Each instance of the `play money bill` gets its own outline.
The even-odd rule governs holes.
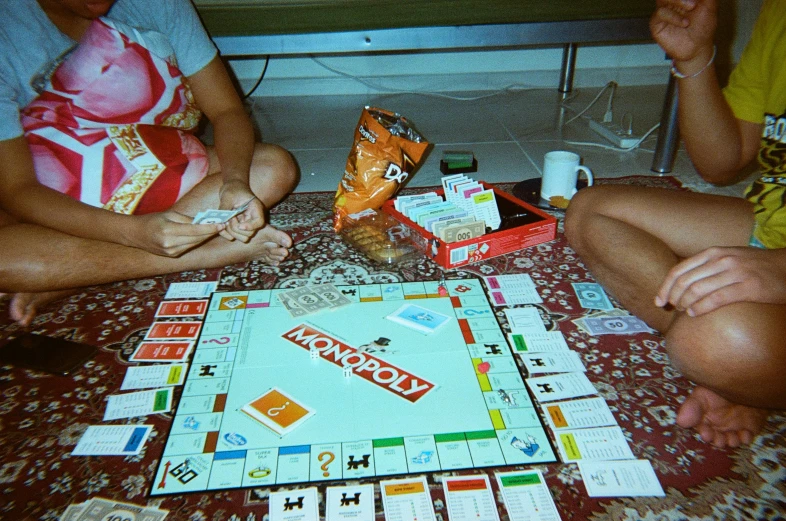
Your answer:
[[[137,521],[162,521],[168,513],[168,511],[155,509],[131,504],[113,501],[101,498],[93,498],[85,503],[85,507],[81,511],[77,517],[73,518],[74,521],[103,521],[113,519],[127,519]]]
[[[279,293],[277,297],[289,314],[294,318],[304,316],[309,314],[306,310],[301,307],[293,298],[284,293]]]
[[[251,199],[239,207],[229,210],[210,209],[198,213],[194,218],[192,222],[194,224],[213,224],[224,223],[228,221],[245,210],[253,199]]]
[[[594,336],[609,334],[632,335],[640,333],[645,333],[653,332],[646,323],[634,316],[625,316],[621,317],[598,317],[588,318],[584,320],[584,325],[590,334]]]
[[[442,230],[444,240],[448,243],[462,241],[481,236],[485,233],[485,221],[481,220],[449,226]]]
[[[600,284],[594,283],[571,283],[582,307],[586,309],[612,310],[614,307]]]
[[[327,283],[313,286],[311,288],[313,292],[329,303],[331,308],[337,308],[352,303],[352,301],[344,295],[332,284]]]

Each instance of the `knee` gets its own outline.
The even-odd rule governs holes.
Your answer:
[[[688,379],[712,390],[734,402],[763,408],[786,409],[786,380],[783,376],[786,372],[786,344],[778,327],[769,327],[774,323],[766,320],[745,320],[749,314],[740,311],[746,304],[728,306],[711,314],[696,318],[682,317],[674,322],[666,336],[666,346],[672,364]]]
[[[255,149],[252,163],[251,174],[255,181],[263,190],[275,192],[277,200],[294,190],[299,181],[299,168],[294,158],[290,152],[282,147],[272,144],[264,144],[258,143]]]
[[[585,239],[591,235],[588,230],[591,225],[593,215],[598,210],[600,202],[603,198],[603,187],[597,187],[593,186],[582,190],[576,193],[571,200],[566,212],[564,220],[564,232],[567,240],[571,247],[579,253],[582,248],[582,239]]]

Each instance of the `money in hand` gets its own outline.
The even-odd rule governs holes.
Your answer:
[[[192,222],[194,224],[214,224],[225,223],[245,210],[253,199],[251,199],[239,207],[229,210],[210,209],[199,212],[194,218]]]

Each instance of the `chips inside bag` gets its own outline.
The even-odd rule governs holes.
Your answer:
[[[334,199],[334,228],[336,232],[340,231],[347,216],[368,209],[378,210],[385,201],[394,196],[419,164],[430,144],[410,125],[406,118],[398,114],[378,108],[365,107],[362,113],[355,132],[353,145],[347,160],[345,170]]]

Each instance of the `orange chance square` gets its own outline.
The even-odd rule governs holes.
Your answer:
[[[275,390],[272,390],[249,404],[252,407],[260,412],[272,421],[284,428],[288,427],[308,414],[308,411],[298,403]]]

